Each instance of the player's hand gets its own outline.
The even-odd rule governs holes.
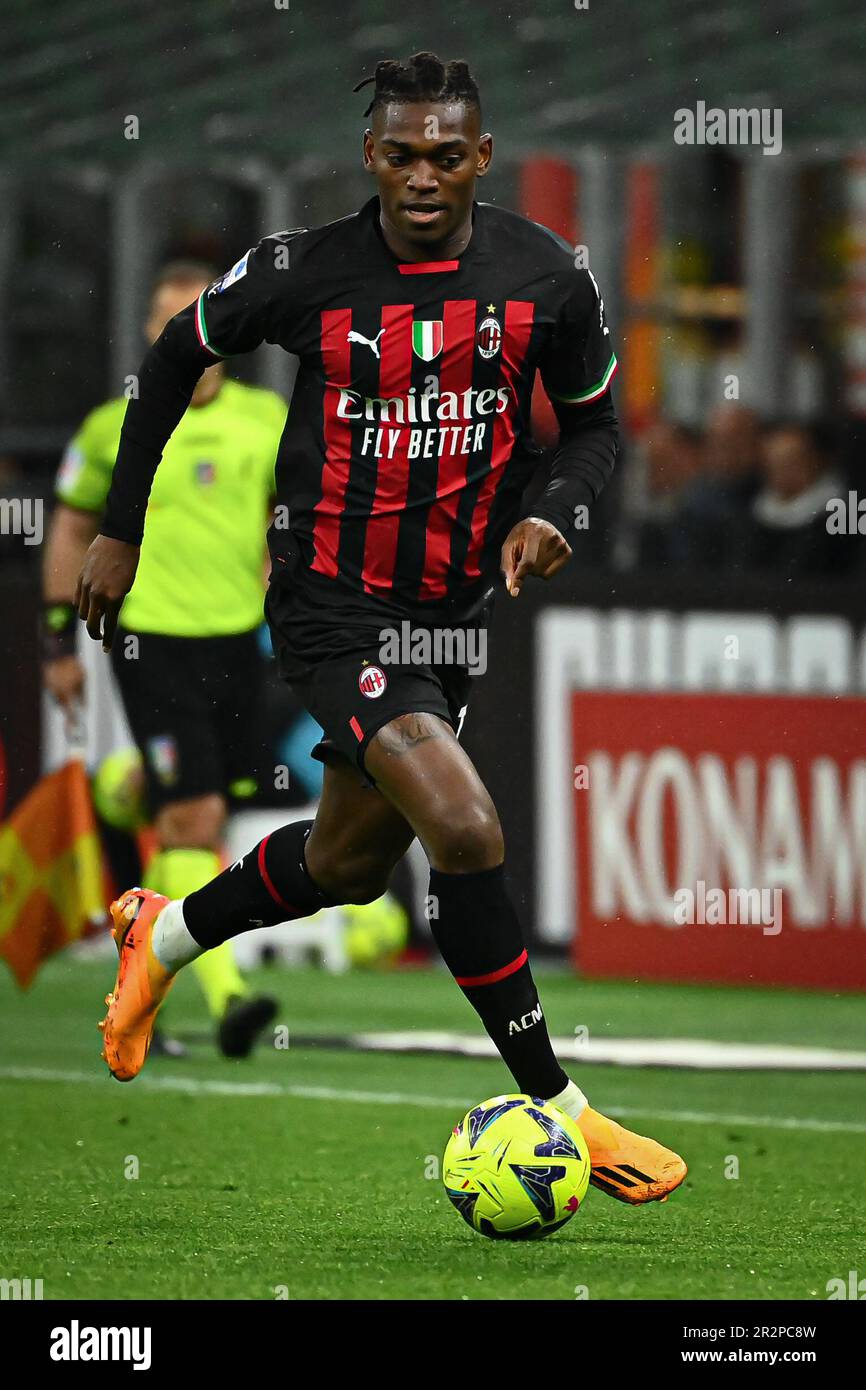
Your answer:
[[[69,654],[56,657],[43,663],[43,676],[44,684],[49,693],[65,711],[69,711],[83,697],[85,680],[84,668],[76,654]]]
[[[88,549],[77,583],[74,603],[80,618],[85,621],[89,637],[101,641],[106,652],[110,649],[120,608],[134,581],[140,553],[139,546],[98,534]]]
[[[572,553],[571,548],[560,533],[551,523],[536,518],[528,518],[518,523],[509,534],[504,543],[501,554],[501,567],[509,594],[513,597],[518,597],[524,578],[529,575],[550,579],[565,565]]]

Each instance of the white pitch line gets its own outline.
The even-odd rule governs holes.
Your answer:
[[[584,1040],[555,1036],[550,1040],[557,1057],[584,1065],[603,1064],[636,1067],[655,1066],[694,1070],[760,1070],[866,1072],[866,1051],[773,1044],[753,1044],[684,1038],[597,1038]],[[492,1040],[481,1034],[466,1035],[440,1031],[412,1031],[349,1034],[345,1041],[352,1050],[385,1053],[422,1053],[497,1058],[497,1051]]]
[[[402,1105],[431,1109],[468,1110],[475,1102],[472,1098],[448,1096],[438,1097],[413,1093],[350,1090],[321,1086],[282,1085],[272,1082],[246,1082],[211,1080],[179,1076],[163,1077],[143,1076],[136,1079],[136,1090],[204,1095],[210,1094],[242,1097],[285,1097],[355,1104]],[[830,1132],[866,1134],[866,1123],[779,1116],[763,1116],[691,1111],[660,1110],[636,1106],[606,1106],[605,1113],[615,1118],[648,1117],[666,1122],[742,1126],[825,1133]],[[104,1086],[109,1079],[101,1074],[38,1068],[0,1067],[0,1080],[51,1082]]]

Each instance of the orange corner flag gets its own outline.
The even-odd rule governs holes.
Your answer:
[[[75,758],[56,771],[42,778],[0,827],[0,958],[5,959],[21,987],[29,986],[42,961],[66,945],[85,936],[106,919],[101,848],[90,797],[86,771],[81,761]]]

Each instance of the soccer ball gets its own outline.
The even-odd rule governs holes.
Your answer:
[[[488,1238],[537,1239],[552,1234],[573,1217],[588,1189],[591,1165],[587,1144],[576,1122],[552,1103],[520,1093],[490,1098],[468,1112],[452,1132],[443,1158],[443,1181],[449,1199],[472,1228]]]

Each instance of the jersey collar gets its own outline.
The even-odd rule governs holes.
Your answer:
[[[380,217],[381,209],[378,195],[374,195],[360,210],[359,216],[367,222],[370,233],[389,264],[409,282],[417,275],[453,273],[476,261],[483,252],[486,245],[486,227],[485,206],[473,200],[473,228],[469,243],[459,257],[440,262],[434,261],[417,263],[402,261],[388,247],[381,230]]]

